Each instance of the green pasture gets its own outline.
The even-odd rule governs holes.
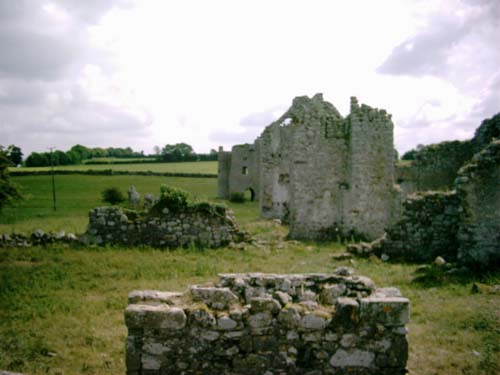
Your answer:
[[[128,158],[108,157],[94,157],[96,158],[87,159],[83,161],[84,164],[88,163],[97,162],[104,162],[108,163],[119,162],[130,161],[128,162],[147,161],[151,161],[151,158]]]
[[[423,274],[416,271],[421,265],[380,262],[377,258],[336,261],[331,255],[344,251],[342,244],[290,241],[286,240],[287,228],[272,221],[259,219],[257,203],[229,204],[234,211],[238,222],[260,242],[260,246],[248,245],[243,251],[227,248],[212,250],[179,249],[170,251],[141,247],[132,248],[114,247],[68,247],[60,245],[12,249],[0,248],[0,369],[36,374],[125,374],[124,347],[126,332],[123,317],[128,292],[134,289],[184,290],[189,284],[215,281],[218,272],[328,272],[341,265],[353,267],[357,273],[371,277],[378,286],[397,286],[411,302],[411,320],[409,326],[410,356],[408,366],[412,375],[485,375],[500,373],[500,297],[492,286],[500,283],[500,274],[471,275],[466,273],[451,276],[432,268]],[[0,233],[35,229],[72,231],[79,232],[85,229],[89,209],[100,204],[100,193],[105,187],[116,186],[124,191],[133,184],[141,194],[148,192],[158,193],[160,185],[165,183],[188,190],[195,199],[216,200],[216,178],[176,178],[137,176],[93,176],[71,175],[56,177],[58,196],[57,212],[52,210],[50,176],[30,176],[13,178],[21,187],[26,197],[25,201],[0,213]],[[480,293],[472,293],[472,283],[481,283]]]
[[[212,174],[217,174],[217,161],[202,161],[198,162],[189,162],[167,163],[153,163],[119,164],[99,164],[95,165],[91,164],[85,164],[62,166],[58,166],[53,169],[57,170],[85,171],[90,170],[106,170],[135,172],[140,171],[148,171],[162,173],[168,172],[171,173],[189,173]],[[51,167],[22,167],[20,168],[10,168],[13,174],[17,171],[47,171],[51,170]]]
[[[6,208],[0,216],[0,233],[14,231],[23,232],[35,230],[39,228],[50,230],[62,230],[74,232],[83,232],[86,227],[89,210],[94,207],[104,205],[101,201],[101,192],[106,188],[117,186],[125,195],[129,186],[133,185],[142,196],[147,192],[159,195],[161,184],[173,185],[184,189],[191,193],[193,199],[214,200],[216,189],[216,178],[182,178],[147,176],[99,176],[77,175],[56,175],[55,179],[56,191],[56,211],[53,210],[51,176],[35,176],[13,177],[13,181],[21,187],[21,191],[25,198],[14,206]]]

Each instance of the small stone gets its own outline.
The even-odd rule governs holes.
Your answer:
[[[290,302],[292,301],[292,297],[288,294],[284,292],[280,291],[276,291],[273,295],[274,298],[279,301],[279,303],[283,306],[284,306]]]
[[[214,331],[202,331],[201,336],[201,338],[207,341],[214,341],[218,339],[220,335],[218,332]]]
[[[337,298],[343,296],[346,291],[346,285],[344,284],[328,284],[324,285],[322,290],[320,294],[320,299],[323,304],[330,305],[335,305],[336,301]]]
[[[296,307],[292,306],[287,308],[282,309],[278,317],[278,320],[290,328],[294,328],[298,326],[301,318],[299,311]]]
[[[437,256],[434,261],[434,264],[438,266],[444,266],[442,265],[446,264],[446,262],[444,258],[440,256]]]
[[[349,348],[354,346],[358,340],[357,336],[353,334],[344,334],[341,339],[340,344],[341,346],[345,348]]]
[[[226,316],[221,316],[217,321],[217,325],[219,329],[224,330],[230,330],[234,329],[237,325],[237,322],[230,318]]]
[[[334,272],[336,274],[342,276],[349,276],[354,274],[354,272],[352,268],[348,267],[340,266],[342,267],[337,267]]]
[[[338,261],[346,260],[347,259],[351,259],[352,257],[352,255],[350,253],[346,252],[344,253],[340,253],[332,255],[333,260]]]
[[[327,321],[324,317],[316,315],[315,313],[310,313],[308,314],[307,314],[300,320],[299,325],[300,328],[308,330],[318,330],[323,329],[327,326]]]
[[[389,259],[390,258],[389,255],[388,255],[384,253],[385,254],[382,254],[380,258],[383,262],[387,262]]]
[[[250,299],[251,309],[252,313],[257,312],[268,311],[274,314],[278,313],[281,309],[281,305],[280,304],[277,300],[270,298],[255,297]]]
[[[256,314],[251,315],[248,321],[249,324],[251,328],[263,328],[267,327],[271,324],[272,320],[272,316],[270,312],[268,311],[263,311],[265,312],[260,312]]]
[[[364,367],[366,368],[373,367],[375,359],[375,355],[374,353],[357,349],[352,349],[347,351],[343,349],[339,349],[330,359],[330,363],[332,367]]]

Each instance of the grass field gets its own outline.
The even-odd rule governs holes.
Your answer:
[[[129,161],[130,162],[151,160],[151,158],[144,158],[146,157],[140,158],[128,158],[108,157],[97,157],[95,158],[87,159],[83,161],[84,164],[94,162],[104,162],[108,163],[117,162],[125,162]]]
[[[123,317],[128,292],[134,289],[182,290],[190,284],[215,280],[217,273],[254,271],[269,272],[328,272],[340,265],[350,265],[359,273],[370,277],[380,286],[398,286],[411,302],[411,320],[409,326],[410,355],[409,364],[410,374],[425,375],[449,374],[453,375],[500,374],[500,298],[497,294],[471,293],[472,284],[479,281],[487,285],[500,284],[500,274],[453,277],[434,272],[417,282],[415,273],[419,265],[383,263],[375,259],[356,259],[352,265],[349,261],[336,262],[331,255],[344,250],[338,243],[300,243],[285,240],[287,229],[273,222],[258,219],[257,203],[230,205],[244,229],[269,243],[261,249],[250,245],[246,250],[223,249],[199,251],[186,249],[164,251],[148,248],[68,248],[63,246],[37,247],[26,249],[0,249],[0,368],[32,374],[125,374],[124,345],[126,333]],[[55,213],[51,208],[49,176],[19,177],[14,179],[31,197],[17,207],[4,211],[0,219],[0,232],[36,228],[81,230],[85,227],[88,209],[99,204],[99,192],[107,186],[118,186],[124,190],[133,183],[140,192],[158,192],[160,184],[166,183],[184,188],[196,197],[215,200],[216,179],[167,178],[140,176],[73,176],[57,176],[60,207]]]
[[[129,172],[142,171],[179,173],[196,173],[217,174],[217,161],[201,161],[199,162],[162,163],[148,163],[126,164],[101,164],[95,165],[89,164],[85,164],[62,166],[55,167],[55,170],[69,170],[73,171],[100,170],[129,171]],[[10,170],[14,173],[17,171],[48,171],[52,169],[49,167],[24,167],[20,168],[11,168]]]

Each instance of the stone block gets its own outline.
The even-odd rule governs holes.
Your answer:
[[[218,310],[222,310],[239,301],[237,295],[232,292],[229,288],[205,287],[196,286],[192,286],[190,290],[192,297],[194,301],[200,301],[213,308]]]
[[[346,297],[341,297],[337,299],[335,306],[335,312],[333,320],[333,324],[337,326],[342,326],[347,328],[351,328],[359,323],[360,316],[359,307],[359,303],[355,299]]]
[[[361,299],[360,308],[360,316],[362,320],[373,321],[388,326],[402,326],[408,323],[409,319],[409,300],[401,297],[369,297]]]
[[[250,299],[251,308],[251,312],[254,313],[260,312],[267,311],[271,312],[272,314],[276,314],[281,310],[281,306],[279,302],[274,299],[270,298],[254,297]]]
[[[343,349],[338,349],[335,353],[330,360],[330,365],[333,367],[345,368],[346,367],[362,367],[369,368],[374,367],[375,363],[375,354],[372,352],[356,349],[345,350]]]

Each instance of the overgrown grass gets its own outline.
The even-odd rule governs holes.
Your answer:
[[[500,284],[500,274],[447,276],[434,270],[425,274],[415,273],[419,265],[383,263],[375,259],[357,259],[353,261],[333,261],[332,254],[344,251],[338,243],[305,243],[285,240],[287,229],[271,221],[258,220],[257,203],[231,204],[244,228],[261,240],[259,247],[250,246],[245,250],[223,249],[202,251],[191,249],[164,251],[148,248],[68,248],[63,246],[39,247],[24,249],[0,249],[0,368],[35,374],[125,374],[124,345],[126,333],[123,317],[128,292],[135,289],[182,290],[191,284],[213,281],[219,272],[328,272],[340,265],[353,266],[358,273],[371,277],[378,286],[398,286],[411,302],[411,320],[409,326],[410,356],[408,365],[411,374],[487,375],[500,373],[500,298],[498,294],[472,293],[472,283],[479,281],[487,285]],[[12,224],[1,226],[0,232],[12,225],[17,228],[30,227],[34,219],[44,229],[65,228],[71,217],[84,214],[79,225],[86,222],[86,210],[99,200],[99,191],[108,183],[125,188],[132,183],[142,193],[147,191],[158,192],[161,182],[184,188],[200,198],[215,199],[215,179],[193,179],[121,176],[117,177],[63,176],[68,178],[66,192],[79,198],[74,206],[53,213],[49,207],[44,211],[38,211],[32,206],[20,207]],[[33,195],[32,202],[43,202],[42,196],[50,202],[50,188],[42,188],[48,181],[42,176],[15,179]],[[38,212],[46,214],[43,218],[32,218]]]
[[[110,169],[116,171],[128,171],[132,172],[139,171],[164,172],[181,173],[190,173],[217,174],[217,161],[201,161],[199,162],[160,163],[112,164],[99,164],[95,165],[91,164],[85,164],[62,166],[55,167],[56,170],[106,170]],[[21,168],[12,168],[14,172],[18,170],[23,171],[47,171],[51,169],[50,167],[25,167]]]

